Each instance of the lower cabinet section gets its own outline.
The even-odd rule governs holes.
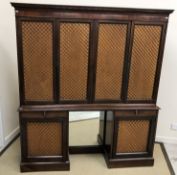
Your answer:
[[[23,172],[27,171],[58,170],[69,170],[68,146],[68,112],[62,111],[64,112],[45,112],[41,111],[39,112],[20,112],[21,134],[21,147],[22,152],[21,171]]]
[[[139,166],[150,166],[154,164],[153,153],[157,119],[158,113],[158,108],[154,106],[149,108],[135,107],[129,107],[127,104],[127,107],[119,107],[115,110],[105,111],[101,111],[98,139],[99,144],[97,147],[87,146],[77,146],[74,148],[68,146],[68,137],[69,133],[68,129],[69,121],[69,111],[26,111],[21,110],[20,113],[21,139],[21,171],[24,172],[32,171],[69,170],[70,168],[69,156],[68,154],[70,149],[70,153],[103,153],[108,167],[108,168]]]
[[[107,164],[109,168],[117,167],[134,166],[148,166],[153,165],[154,161],[153,157],[154,139],[155,141],[156,124],[157,120],[158,110],[142,110],[137,109],[135,110],[129,110],[111,111],[107,111],[105,118],[105,145],[103,146],[105,153],[105,157]]]

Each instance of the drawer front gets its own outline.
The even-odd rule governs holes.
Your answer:
[[[115,111],[115,116],[118,117],[134,116],[143,116],[141,117],[146,116],[155,116],[159,113],[158,112],[157,110],[137,110],[139,109],[135,110],[137,109],[133,109],[131,110],[123,110]]]
[[[68,116],[68,112],[66,111],[46,111],[48,112],[44,111],[39,111],[35,112],[32,111],[28,112],[22,112],[20,113],[20,117],[25,118],[55,118],[62,117],[66,117]]]
[[[68,144],[68,117],[67,112],[44,112],[40,111],[42,112],[21,112],[20,115],[21,128],[22,154],[22,160],[27,162],[30,161],[63,161],[67,160]]]
[[[155,110],[130,110],[128,111],[115,111],[115,119],[114,126],[115,130],[113,152],[113,156],[116,157],[122,158],[141,157],[148,156],[152,155],[153,148],[156,128],[157,116],[157,111]]]

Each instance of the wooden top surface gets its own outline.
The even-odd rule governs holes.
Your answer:
[[[29,105],[21,106],[19,109],[19,111],[68,111],[66,110],[73,111],[91,111],[108,110],[159,110],[159,107],[154,104],[64,104],[62,105]]]

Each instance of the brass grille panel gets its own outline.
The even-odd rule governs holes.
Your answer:
[[[96,78],[96,82],[95,99],[102,100],[100,99],[119,100],[121,95],[122,76],[124,59],[125,47],[126,39],[127,25],[123,24],[100,24],[99,27],[99,33],[98,50],[97,65]]]
[[[52,24],[47,22],[22,22],[22,43],[23,51],[24,73],[24,82],[25,100],[28,101],[53,101],[53,80],[52,59],[53,61],[52,54]]]
[[[147,147],[149,130],[149,126],[150,124],[148,120],[131,120],[127,121],[119,121],[118,127],[118,131],[117,148],[117,153],[123,153],[140,152],[147,152]]]
[[[61,23],[60,26],[60,99],[63,100],[84,100],[86,99],[87,91],[87,81],[88,61],[89,39],[89,24],[83,23]]]
[[[62,128],[60,123],[54,122],[49,122],[45,123],[39,122],[28,122],[27,125],[27,138],[28,156],[58,156],[62,154]]]
[[[129,81],[128,94],[128,99],[131,100],[151,100],[152,98],[153,88],[155,77],[156,68],[158,57],[159,48],[161,32],[161,26],[154,26],[135,25],[134,34],[134,38],[132,51],[131,64]]]

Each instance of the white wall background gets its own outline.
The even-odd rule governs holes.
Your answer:
[[[166,45],[164,54],[164,58],[162,70],[158,100],[157,104],[161,107],[161,112],[160,110],[159,116],[157,132],[157,140],[161,141],[172,142],[177,142],[177,131],[170,130],[170,124],[177,121],[177,78],[177,13],[177,2],[174,0],[134,0],[119,0],[84,0],[80,1],[76,0],[70,0],[66,1],[62,0],[48,0],[44,1],[40,0],[37,1],[33,0],[27,1],[23,0],[17,0],[15,2],[43,3],[77,5],[100,6],[145,8],[172,9],[176,10],[170,17],[168,30],[167,34]],[[18,94],[19,96],[18,89],[17,62],[16,51],[16,40],[14,10],[11,6],[9,0],[1,0],[0,3],[0,111],[3,124],[3,145],[7,144],[10,139],[18,132],[18,118],[17,109],[19,105]],[[0,127],[0,138],[2,133]]]
[[[0,1],[0,112],[1,116],[0,118],[1,122],[0,127],[0,137],[3,133],[3,138],[1,138],[2,143],[2,147],[0,149],[6,145],[18,132],[18,118],[17,107],[19,106],[18,95],[18,86],[17,69],[16,52],[15,21],[13,9],[11,7],[9,3],[9,1],[3,0],[4,1]]]

